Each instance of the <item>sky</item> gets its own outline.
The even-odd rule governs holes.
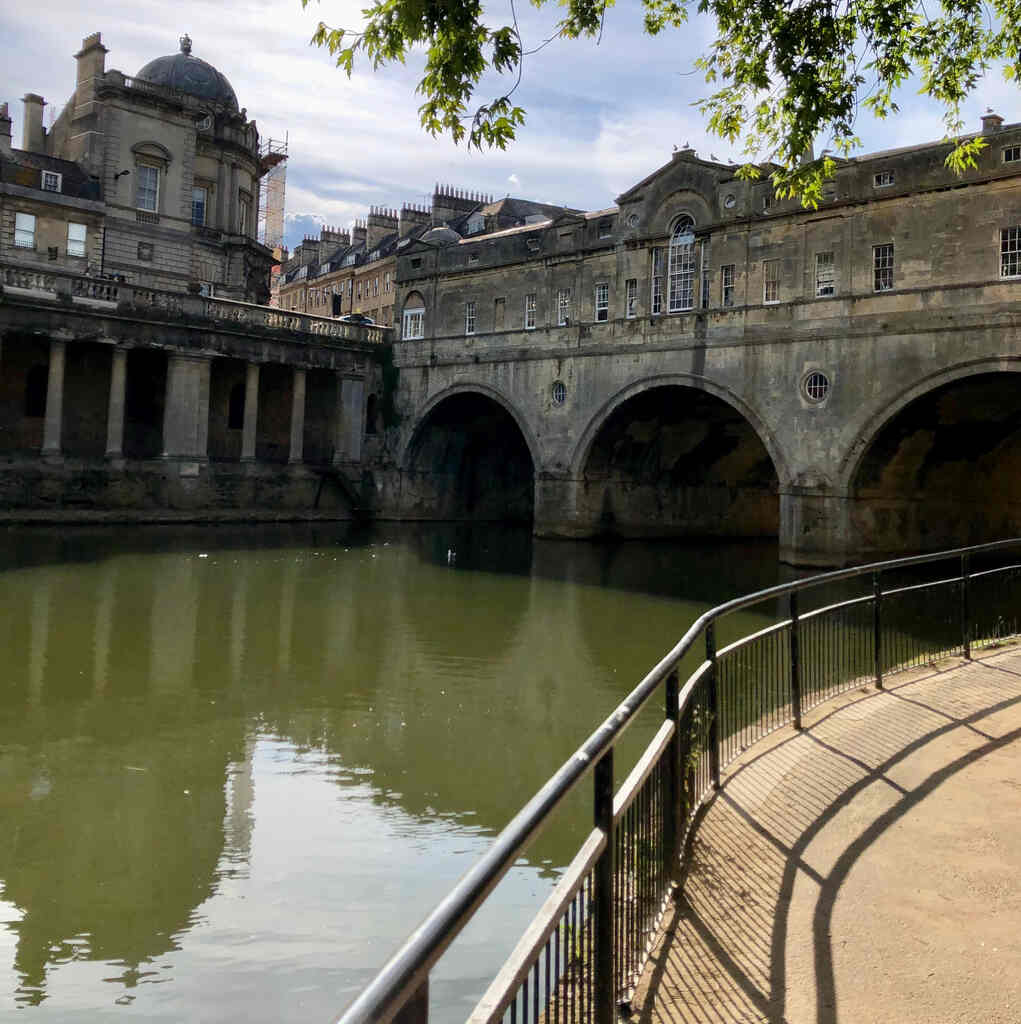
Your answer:
[[[325,0],[303,9],[299,0],[179,0],[172,4],[109,0],[94,14],[77,0],[40,0],[40,4],[4,4],[0,19],[5,55],[0,100],[10,102],[15,147],[21,144],[22,95],[34,91],[48,100],[47,119],[55,117],[74,90],[76,53],[84,36],[99,30],[108,49],[105,67],[133,74],[152,58],[177,52],[182,33],[192,37],[194,53],[223,72],[264,137],[287,138],[286,242],[290,247],[325,224],[342,228],[367,215],[370,206],[399,207],[405,202],[427,204],[437,182],[497,196],[511,195],[590,210],[611,207],[618,195],[669,160],[673,148],[690,144],[700,155],[739,160],[740,152],[707,132],[694,103],[709,91],[692,63],[712,40],[712,24],[696,17],[683,31],[668,30],[653,40],[643,34],[639,0],[621,0],[607,12],[602,40],[557,40],[526,60],[523,79],[513,99],[527,110],[527,121],[507,151],[473,151],[427,134],[419,127],[417,86],[423,63],[422,54],[411,54],[406,64],[373,70],[363,63],[349,80],[326,51],[308,45],[318,23],[357,29],[366,0]],[[857,127],[866,152],[939,139],[944,133],[939,109],[908,88],[900,95],[902,115],[880,122],[863,113]],[[966,130],[978,129],[980,114],[990,106],[1010,122],[1021,120],[1018,91],[991,74],[964,107]],[[539,10],[519,1],[518,14],[526,50],[549,37],[558,14],[556,3]],[[510,0],[487,5],[494,23],[508,20]],[[500,95],[508,84],[484,80],[479,100]]]

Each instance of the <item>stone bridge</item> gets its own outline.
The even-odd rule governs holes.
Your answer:
[[[980,284],[923,288],[738,309],[396,342],[398,428],[389,441],[390,470],[381,474],[386,505],[409,517],[494,517],[532,519],[537,534],[569,536],[778,536],[783,559],[797,564],[828,565],[891,553],[961,545],[1021,533],[1021,397],[1018,284],[996,280]]]
[[[347,514],[360,500],[362,465],[375,443],[383,329],[201,296],[156,291],[107,280],[0,264],[0,507],[8,517],[33,518],[41,513],[147,519],[157,516],[244,514],[254,518],[306,513]]]

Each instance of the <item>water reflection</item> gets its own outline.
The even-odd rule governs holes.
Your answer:
[[[540,785],[709,602],[776,580],[775,549],[765,544],[700,550],[678,545],[628,543],[611,546],[533,542],[526,532],[450,527],[361,534],[340,526],[242,530],[7,531],[0,539],[0,641],[6,654],[0,688],[0,880],[12,952],[7,971],[14,1003],[47,1005],[58,1015],[89,1014],[118,1000],[141,1000],[151,1015],[286,1019],[334,1013]],[[543,879],[565,863],[586,820],[588,799],[580,793],[578,804],[534,849],[438,982],[439,1019],[455,1015],[545,892]]]

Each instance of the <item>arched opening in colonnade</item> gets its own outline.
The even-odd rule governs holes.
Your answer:
[[[852,474],[850,487],[852,523],[861,555],[869,557],[913,551],[936,550],[1021,535],[1021,374],[995,371],[965,377],[938,386],[902,406],[876,430]]]
[[[631,537],[776,537],[779,529],[778,473],[763,441],[745,415],[726,401],[699,388],[681,385],[654,386],[625,399],[605,417],[584,453],[577,499],[579,520],[597,534]]]
[[[535,467],[532,454],[519,423],[502,404],[482,393],[469,391],[450,395],[430,410],[417,428],[405,458],[402,488],[402,504],[405,514],[419,519],[525,522],[533,519]]]

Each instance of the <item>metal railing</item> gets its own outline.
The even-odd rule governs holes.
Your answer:
[[[748,746],[786,723],[801,729],[803,713],[834,695],[870,683],[881,688],[889,674],[954,653],[970,658],[973,648],[1018,634],[1021,609],[1021,564],[992,564],[1021,542],[1017,539],[824,573],[743,596],[704,612],[662,660],[500,833],[489,849],[339,1018],[341,1024],[409,1024],[428,1020],[428,972],[551,815],[586,776],[593,775],[594,826],[546,902],[469,1018],[470,1024],[554,1024],[592,1021],[609,1024],[628,1008],[663,913],[684,870],[687,841],[699,811],[720,785],[722,769]],[[664,695],[665,719],[618,791],[614,793],[614,748],[624,731],[658,691]],[[773,624],[717,649],[718,624],[733,612],[772,604]],[[703,658],[681,687],[679,665],[691,652]],[[865,579],[867,592],[834,597],[836,586]],[[925,578],[930,568],[950,561],[954,574]],[[821,603],[802,611],[805,596],[815,594]],[[992,563],[975,572],[977,557]]]

